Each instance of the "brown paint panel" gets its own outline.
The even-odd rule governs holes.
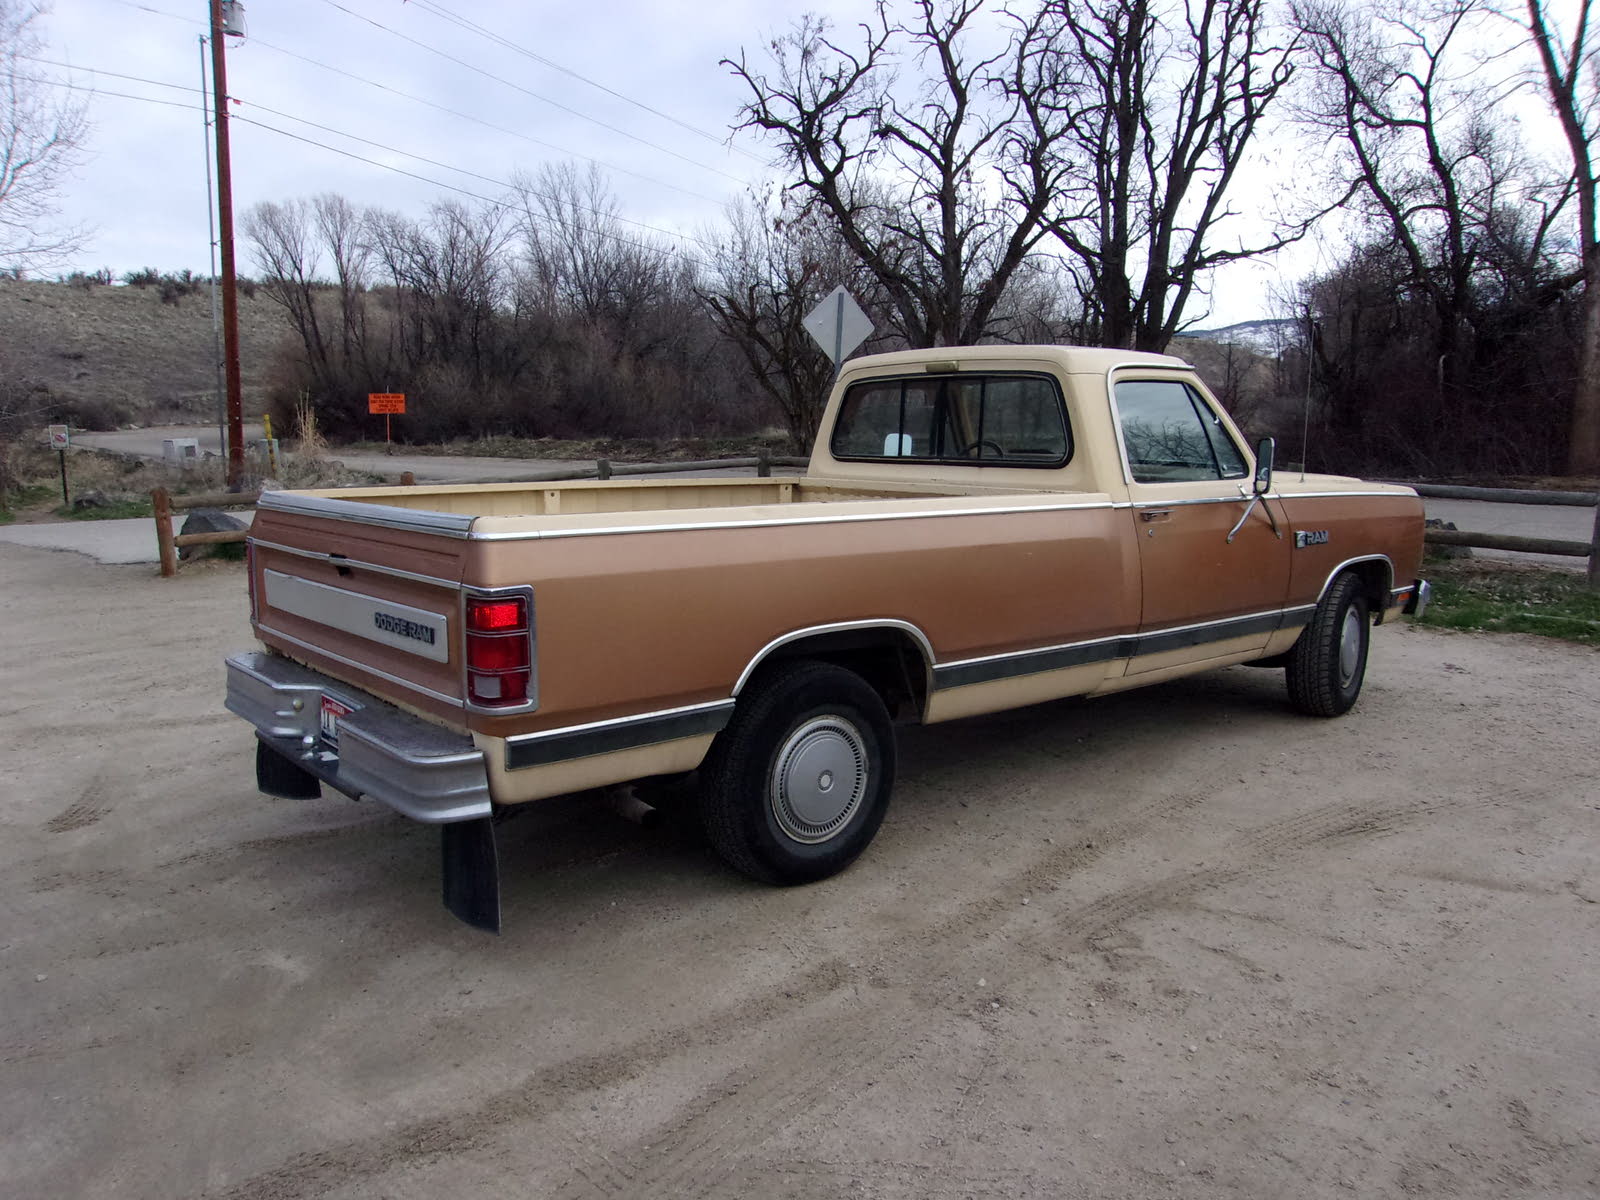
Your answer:
[[[727,697],[745,668],[774,637],[821,624],[871,620],[905,621],[926,633],[940,662],[1132,632],[1136,610],[1137,563],[1122,513],[1105,508],[846,523],[674,531],[668,543],[650,532],[476,545],[466,577],[471,581],[480,558],[494,557],[497,575],[507,571],[534,584],[538,614],[540,712],[529,718],[474,721],[474,727],[501,736]]]
[[[1333,570],[1351,559],[1383,554],[1393,563],[1394,575],[1389,587],[1405,586],[1417,580],[1423,551],[1423,502],[1414,495],[1396,493],[1383,495],[1345,495],[1304,497],[1286,493],[1283,498],[1290,529],[1291,567],[1288,605],[1293,606],[1317,602]],[[1327,531],[1328,543],[1293,550],[1293,530]]]

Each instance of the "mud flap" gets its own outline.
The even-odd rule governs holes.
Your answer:
[[[499,934],[501,925],[497,854],[493,818],[484,817],[441,825],[443,905],[456,917],[470,926]]]
[[[258,790],[266,795],[287,799],[315,799],[321,796],[321,784],[316,776],[292,762],[258,736],[256,748],[256,773]]]

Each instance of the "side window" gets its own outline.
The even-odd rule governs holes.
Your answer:
[[[1246,474],[1244,459],[1217,417],[1192,389],[1178,380],[1128,380],[1115,384],[1115,398],[1130,471],[1135,482],[1172,482],[1240,478]]]
[[[849,459],[911,458],[964,465],[1059,466],[1070,458],[1071,444],[1060,393],[1054,381],[1044,376],[991,376],[967,375],[874,381],[851,387],[840,407],[830,443],[834,456]]]

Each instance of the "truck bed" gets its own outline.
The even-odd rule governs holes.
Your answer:
[[[376,487],[297,491],[295,497],[327,499],[342,505],[351,502],[471,517],[520,517],[734,508],[792,504],[908,500],[975,495],[1016,495],[1023,489],[912,483],[846,484],[809,477],[791,478],[699,478],[643,481],[631,480]]]

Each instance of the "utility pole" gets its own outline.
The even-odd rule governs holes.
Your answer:
[[[224,0],[209,0],[211,29],[212,79],[214,91],[214,130],[217,164],[218,238],[220,244],[225,377],[227,397],[227,480],[230,491],[241,487],[244,468],[242,397],[234,244],[225,52],[225,36],[242,36],[242,31],[224,22]]]
[[[211,311],[216,414],[219,428],[219,453],[226,455],[227,444],[224,369],[219,308],[216,221],[212,166],[211,115],[206,93],[208,82],[206,64],[207,36],[199,35],[201,94],[203,114],[204,153],[203,157],[206,167],[207,212],[208,216],[209,292]]]

